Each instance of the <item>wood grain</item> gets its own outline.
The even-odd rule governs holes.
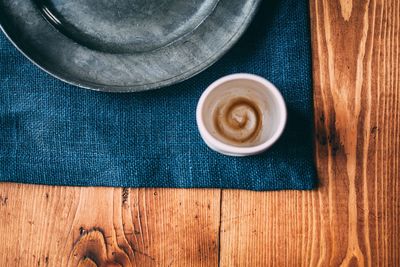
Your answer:
[[[0,266],[89,266],[93,265],[100,266],[201,266],[218,265],[218,247],[220,204],[220,190],[137,189],[90,188],[58,187],[11,184],[0,184],[0,252]]]
[[[321,186],[313,192],[286,191],[282,192],[255,192],[228,190],[129,189],[57,187],[13,184],[6,183],[0,184],[0,266],[218,266],[330,266],[400,266],[400,188],[399,184],[400,134],[399,40],[400,28],[400,2],[396,0],[311,0],[316,138],[316,159]]]
[[[222,195],[221,254],[221,266],[340,266],[400,266],[399,217],[400,213],[399,192],[400,125],[399,92],[399,42],[400,12],[399,1],[312,0],[311,5],[316,136],[316,157],[321,184],[319,190],[312,192],[287,192],[259,193],[224,191]]]

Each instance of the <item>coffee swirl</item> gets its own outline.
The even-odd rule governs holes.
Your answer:
[[[213,114],[214,126],[220,136],[230,142],[238,144],[247,144],[253,142],[260,134],[262,126],[262,113],[256,102],[244,97],[236,97],[220,102],[216,107]]]

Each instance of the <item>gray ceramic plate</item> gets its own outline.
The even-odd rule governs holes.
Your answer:
[[[157,88],[182,81],[198,73],[211,65],[219,58],[234,44],[244,31],[254,15],[260,0],[0,0],[0,24],[3,31],[20,51],[45,71],[64,81],[81,87],[104,91],[121,92],[130,92]]]

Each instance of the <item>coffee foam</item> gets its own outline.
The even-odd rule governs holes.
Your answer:
[[[258,101],[244,96],[235,96],[233,95],[227,98],[221,99],[216,105],[212,114],[217,137],[225,142],[241,146],[242,145],[250,145],[255,143],[259,137],[263,125],[262,112],[260,109]]]
[[[224,143],[240,147],[249,147],[259,145],[272,135],[276,124],[273,117],[275,110],[273,109],[274,103],[268,91],[261,88],[259,83],[246,80],[237,80],[234,82],[227,82],[221,85],[208,96],[204,104],[203,114],[205,126],[214,137]]]

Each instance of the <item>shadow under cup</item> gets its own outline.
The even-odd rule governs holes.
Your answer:
[[[283,131],[286,121],[286,107],[282,96],[276,87],[265,79],[261,77],[249,74],[235,74],[220,79],[209,86],[203,94],[199,101],[197,113],[197,120],[201,136],[209,147],[216,151],[227,155],[238,156],[243,156],[261,153],[269,147],[279,138]]]

